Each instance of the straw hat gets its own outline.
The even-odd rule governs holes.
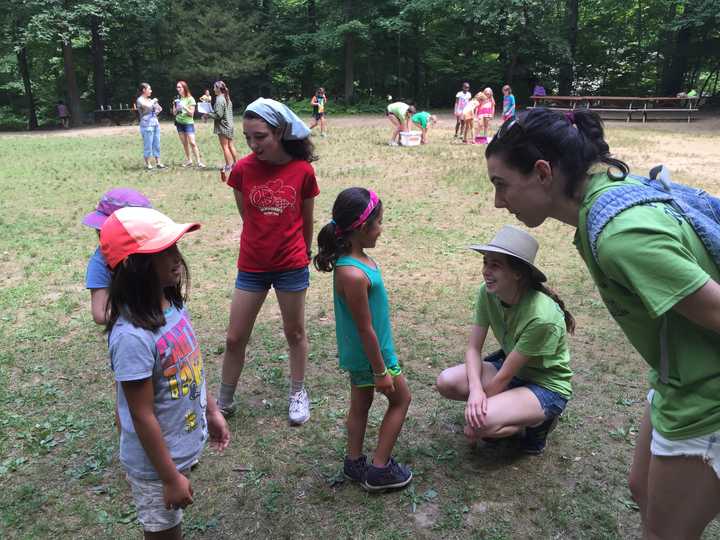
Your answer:
[[[519,259],[529,265],[532,271],[533,278],[540,282],[545,282],[547,279],[543,272],[538,269],[534,264],[535,257],[539,248],[539,244],[531,235],[524,231],[509,225],[504,225],[497,233],[488,244],[469,245],[469,248],[480,253],[492,252],[501,253]]]

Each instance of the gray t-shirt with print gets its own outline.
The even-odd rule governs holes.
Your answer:
[[[111,366],[117,383],[118,407],[121,425],[120,460],[127,473],[134,477],[145,479],[159,479],[158,474],[148,457],[137,435],[122,386],[122,381],[133,381],[152,378],[154,389],[154,411],[160,425],[166,445],[178,470],[187,469],[198,460],[208,436],[205,412],[207,398],[201,352],[187,313],[173,307],[165,311],[166,324],[155,332],[136,327],[123,317],[119,317],[109,336],[109,346]]]

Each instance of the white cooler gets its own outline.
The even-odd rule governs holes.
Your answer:
[[[421,144],[421,131],[400,131],[400,146],[417,146]]]

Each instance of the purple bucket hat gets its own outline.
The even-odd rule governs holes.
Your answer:
[[[150,201],[141,193],[135,190],[128,188],[115,188],[106,192],[102,197],[98,203],[95,210],[87,214],[82,221],[82,224],[99,230],[111,214],[118,209],[126,207],[141,207],[152,208]]]

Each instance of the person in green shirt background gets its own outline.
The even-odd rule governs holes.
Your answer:
[[[533,264],[539,245],[530,234],[510,226],[504,226],[488,244],[469,246],[483,255],[483,283],[480,288],[464,364],[446,369],[438,376],[436,386],[440,394],[447,398],[466,402],[465,415],[465,434],[469,440],[506,438],[524,432],[519,440],[521,449],[527,454],[541,454],[545,448],[547,435],[555,426],[572,394],[569,350],[565,333],[574,331],[575,321],[555,292],[545,286],[546,276]],[[490,328],[502,349],[483,358],[482,351]]]
[[[195,138],[194,115],[196,106],[196,102],[189,89],[187,82],[183,81],[178,81],[176,85],[176,90],[178,94],[178,98],[173,103],[172,111],[175,118],[175,125],[181,142],[183,146],[185,157],[184,167],[189,167],[194,165],[190,155],[191,148],[197,164],[198,168],[205,168],[205,164],[201,161],[200,152]]]
[[[400,142],[400,135],[401,131],[408,131],[409,122],[411,115],[415,113],[416,109],[414,105],[410,105],[404,102],[399,101],[388,104],[386,111],[386,116],[393,126],[393,132],[389,144],[391,146],[399,146]]]
[[[633,206],[614,217],[598,235],[595,257],[589,244],[587,228],[588,211],[603,192],[634,182],[625,163],[611,156],[599,116],[591,111],[575,111],[565,115],[539,107],[505,122],[486,149],[488,173],[495,188],[495,207],[507,209],[528,227],[537,227],[550,217],[576,228],[574,242],[611,315],[650,368],[648,404],[638,432],[629,480],[630,490],[640,509],[644,539],[698,539],[709,522],[720,513],[720,284],[720,272],[687,219],[666,202]],[[608,170],[595,170],[603,163]]]
[[[416,113],[411,116],[411,122],[416,126],[420,128],[422,133],[421,136],[421,144],[426,144],[428,141],[427,135],[429,126],[437,124],[437,117],[433,115],[426,111],[422,111]]]

